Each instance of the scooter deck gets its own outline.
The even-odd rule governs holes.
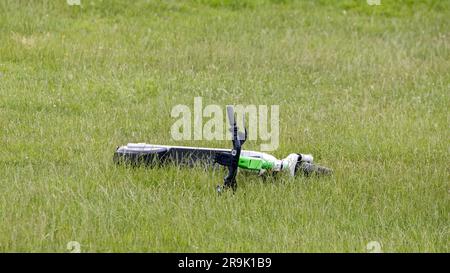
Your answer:
[[[114,162],[120,164],[140,165],[142,164],[146,165],[171,164],[193,166],[193,165],[214,166],[214,159],[217,153],[230,152],[230,149],[205,148],[201,147],[174,146],[146,144],[130,144],[126,146],[118,147],[114,154]]]

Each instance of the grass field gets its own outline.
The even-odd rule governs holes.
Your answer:
[[[0,6],[0,252],[68,252],[67,242],[80,242],[82,252],[367,252],[366,245],[372,241],[380,242],[383,252],[449,252],[450,140],[450,1],[381,1],[381,6],[370,6],[364,1],[235,1],[231,0],[165,1],[81,1],[81,6],[70,6],[64,1],[31,1],[1,0]],[[169,113],[176,104],[193,105],[194,96],[201,96],[204,104],[247,104],[280,105],[280,147],[272,154],[281,158],[292,152],[313,153],[316,161],[335,170],[334,176],[326,178],[283,177],[265,181],[242,172],[238,175],[239,191],[218,197],[214,191],[226,172],[171,167],[156,169],[115,167],[112,161],[113,152],[118,145],[135,142],[214,147],[231,147],[228,141],[174,141],[169,134],[174,120]],[[259,149],[259,142],[246,142],[246,149]]]

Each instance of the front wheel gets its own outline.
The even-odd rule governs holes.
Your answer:
[[[305,176],[316,175],[322,176],[325,175],[331,175],[333,171],[329,168],[306,162],[299,162],[296,167],[296,175],[299,171],[302,172]]]

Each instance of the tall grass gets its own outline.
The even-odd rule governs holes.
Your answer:
[[[113,251],[231,251],[278,252],[299,251],[364,252],[369,241],[379,241],[384,252],[424,251],[449,252],[449,84],[450,58],[449,43],[450,15],[448,1],[381,1],[382,6],[368,6],[365,1],[136,1],[82,1],[82,6],[69,6],[63,1],[5,1],[0,4],[0,251],[65,252],[68,241],[79,241],[82,252]],[[280,158],[292,152],[313,153],[317,162],[335,169],[334,177],[326,178],[281,177],[265,181],[251,175],[239,173],[239,192],[218,197],[213,189],[222,179],[225,172],[182,168],[132,169],[113,166],[112,155],[116,146],[129,142],[140,142],[229,148],[230,143],[223,141],[175,141],[170,138],[171,108],[177,104],[193,105],[194,96],[203,96],[203,104],[280,104],[280,148],[273,154]],[[245,149],[258,149],[260,142],[248,142]]]

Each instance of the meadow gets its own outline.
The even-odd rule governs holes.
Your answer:
[[[378,242],[383,252],[449,252],[450,164],[450,1],[412,1],[381,0],[380,6],[368,5],[366,1],[348,0],[289,1],[249,0],[129,1],[81,0],[81,6],[72,6],[63,1],[0,0],[0,252],[68,252],[67,245],[70,241],[79,242],[81,252],[367,252],[368,242]],[[170,167],[156,168],[128,168],[114,165],[111,158],[117,146],[132,142],[213,147],[231,147],[228,141],[175,141],[170,137],[171,109],[178,104],[193,105],[194,97],[202,97],[204,104],[280,105],[280,147],[271,154],[281,158],[292,152],[312,153],[318,163],[335,169],[332,177],[281,177],[265,180],[243,172],[238,174],[239,188],[235,194],[216,195],[215,186],[222,181],[225,171]],[[245,149],[259,149],[259,141],[245,143]]]

